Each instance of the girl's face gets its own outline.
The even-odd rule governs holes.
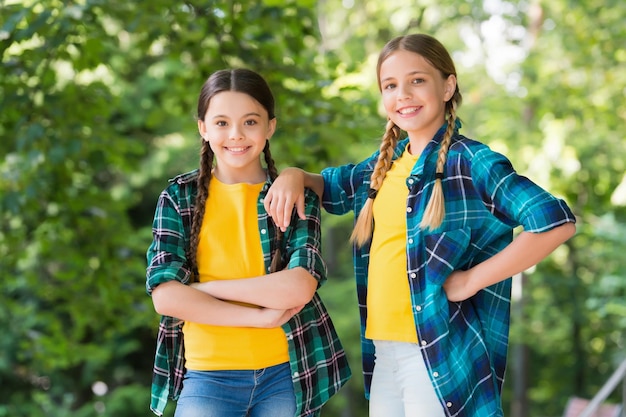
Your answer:
[[[239,92],[225,91],[217,94],[211,98],[208,108],[203,120],[197,121],[200,134],[210,145],[215,155],[217,165],[214,174],[220,181],[227,183],[256,183],[263,182],[266,177],[259,157],[265,146],[267,140],[271,138],[275,130],[276,124],[276,119],[269,120],[267,111],[260,103],[247,94]]]
[[[445,103],[453,96],[456,86],[456,78],[452,74],[445,80],[439,71],[420,55],[411,51],[399,50],[390,55],[382,64],[380,68],[380,79],[383,104],[388,116],[397,126],[406,131],[412,141],[419,141],[423,143],[431,140],[437,131],[445,121]]]

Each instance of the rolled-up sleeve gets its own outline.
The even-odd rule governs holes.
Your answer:
[[[513,168],[509,160],[501,154],[486,150],[476,153],[472,159],[472,176],[477,187],[486,199],[492,202],[495,215],[508,223],[522,226],[525,231],[538,233],[547,231],[563,224],[577,221],[565,201],[554,196],[526,177],[518,174]]]
[[[306,269],[321,285],[326,279],[327,269],[321,253],[321,216],[319,198],[315,193],[306,188],[305,199],[305,220],[300,219],[298,216],[294,216],[295,220],[292,220],[292,224],[285,234],[288,236],[287,247],[287,255],[288,259],[287,266],[288,269],[299,267]]]
[[[185,234],[181,215],[177,206],[168,191],[164,190],[159,197],[152,226],[153,240],[147,251],[146,291],[149,295],[158,285],[170,281],[175,280],[185,283],[189,280],[190,272],[186,266],[185,241]]]

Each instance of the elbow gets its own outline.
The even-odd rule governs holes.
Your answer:
[[[564,239],[565,242],[575,235],[576,231],[576,226],[574,222],[569,222],[560,227],[563,229]]]
[[[172,315],[171,308],[171,302],[172,298],[169,293],[169,289],[174,284],[171,282],[161,284],[155,288],[152,292],[152,300],[154,308],[157,313],[161,315]]]
[[[277,308],[282,309],[302,306],[311,301],[318,287],[318,281],[308,270],[302,267],[296,267],[279,273],[286,274],[283,287],[280,291],[275,294],[280,296],[274,298],[275,305],[266,305],[266,307]]]
[[[308,303],[313,297],[318,287],[318,281],[309,272],[302,268],[301,277],[301,283],[299,291],[297,291],[292,300],[296,305],[304,305]]]
[[[290,304],[294,304],[293,307],[305,305],[310,302],[313,297],[315,293],[315,291],[301,291],[293,297],[290,303]]]

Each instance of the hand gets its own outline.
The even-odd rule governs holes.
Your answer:
[[[456,270],[458,271],[453,271],[443,284],[443,288],[449,301],[456,302],[464,301],[474,295],[478,291],[470,287],[470,272],[468,271]]]
[[[301,311],[304,307],[304,305],[284,310],[265,308],[260,310],[261,317],[261,321],[257,327],[262,328],[272,328],[279,327],[286,323],[295,315]]]
[[[277,226],[284,232],[290,223],[294,205],[301,220],[306,220],[304,209],[304,172],[297,168],[286,168],[282,172],[275,180],[269,190],[264,200],[265,209]]]

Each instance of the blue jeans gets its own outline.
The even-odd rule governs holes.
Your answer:
[[[289,363],[282,364],[257,370],[194,371],[187,370],[184,378],[182,391],[176,406],[175,417],[294,417],[296,410],[296,403]]]

